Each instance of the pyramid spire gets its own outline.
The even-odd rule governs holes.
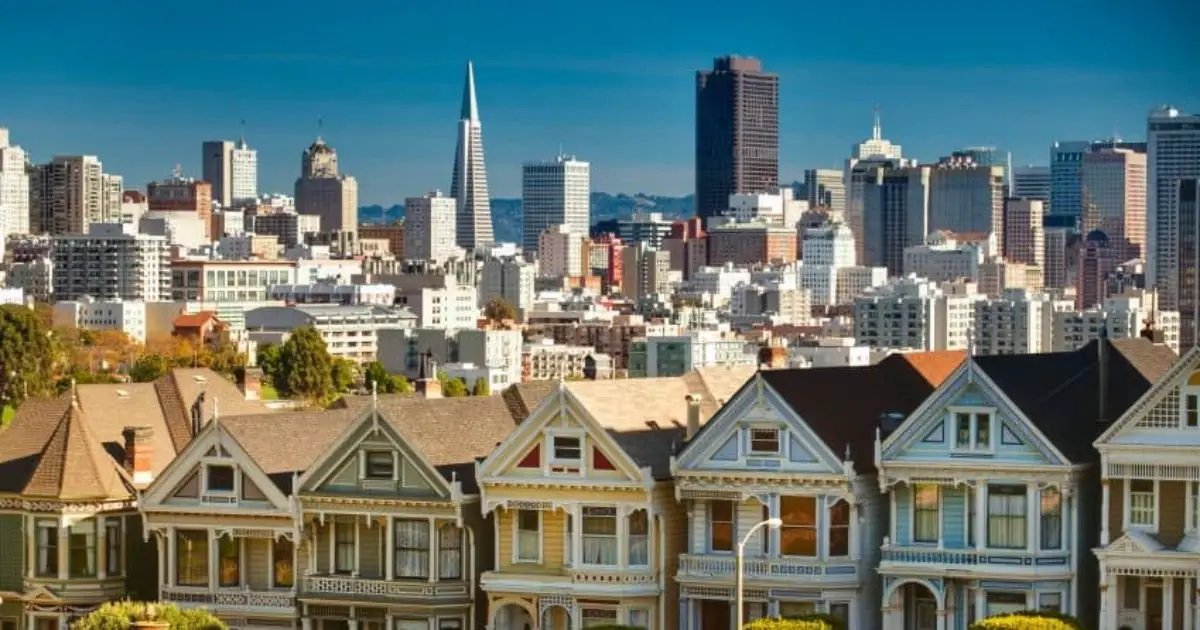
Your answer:
[[[469,60],[467,66],[460,119],[475,122],[479,122],[479,115],[475,87],[473,67],[473,62]]]
[[[873,132],[872,136],[874,140],[878,141],[882,139],[880,109],[877,104],[874,111],[874,117]]]
[[[68,499],[121,498],[130,495],[113,458],[90,432],[73,386],[66,409],[42,449],[37,464],[24,489],[23,494]]]

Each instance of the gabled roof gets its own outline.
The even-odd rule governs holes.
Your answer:
[[[1139,338],[1116,342],[1104,339],[1094,341],[1077,351],[1041,354],[983,356],[974,358],[975,363],[1040,432],[1066,457],[1077,464],[1098,461],[1100,455],[1091,445],[1109,424],[1139,399],[1174,361],[1174,351]],[[1102,347],[1107,353],[1107,374],[1102,384],[1100,364]],[[1100,417],[1101,389],[1105,395],[1104,422]]]
[[[918,408],[965,359],[965,351],[893,354],[873,366],[768,370],[760,372],[761,377],[838,457],[845,457],[847,449],[858,473],[874,473],[874,440],[882,419],[889,416],[905,418]]]
[[[1112,440],[1124,427],[1136,422],[1163,400],[1168,390],[1173,390],[1189,378],[1191,373],[1200,363],[1200,346],[1194,346],[1166,368],[1162,368],[1162,360],[1153,362],[1146,360],[1142,360],[1142,366],[1150,365],[1151,369],[1146,370],[1145,377],[1154,384],[1136,401],[1125,410],[1096,440],[1095,444],[1099,446]]]
[[[76,399],[69,393],[59,398],[65,400],[65,409],[36,457],[30,464],[27,475],[19,475],[11,480],[23,485],[19,491],[21,495],[54,498],[63,500],[122,499],[131,497],[132,493],[116,461],[103,447],[90,430],[86,419]],[[5,470],[4,476],[18,472]]]
[[[220,321],[217,315],[214,311],[202,311],[193,314],[185,313],[177,316],[173,322],[173,327],[177,329],[180,328],[199,328],[211,321]]]

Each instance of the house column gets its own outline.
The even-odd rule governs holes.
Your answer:
[[[328,528],[329,556],[329,574],[335,574],[337,571],[336,556],[336,530],[338,524],[336,518],[329,520]]]
[[[177,551],[176,549],[177,543],[174,526],[168,526],[166,530],[167,544],[167,560],[168,572],[164,583],[172,587],[176,585],[176,565]]]
[[[219,545],[219,538],[213,529],[207,529],[206,533],[208,540],[208,588],[213,589],[218,583]]]
[[[439,544],[437,526],[436,521],[434,517],[429,517],[428,522],[428,528],[429,534],[427,538],[427,544],[429,545],[428,562],[428,582],[432,583],[437,580],[438,572],[438,554]]]
[[[948,630],[947,625],[947,610],[940,605],[936,612],[936,630]]]
[[[974,494],[975,504],[975,518],[972,524],[974,531],[975,547],[977,551],[981,551],[985,549],[986,545],[987,501],[987,482],[984,478],[976,481],[976,490]]]
[[[983,620],[986,616],[986,592],[982,587],[974,589],[974,620]]]
[[[1108,525],[1109,520],[1110,498],[1110,484],[1108,478],[1103,478],[1101,482],[1102,491],[1101,526],[1100,547],[1107,547],[1110,542],[1109,537],[1110,537]]]
[[[25,577],[31,579],[35,577],[37,568],[39,564],[38,546],[40,531],[37,526],[37,522],[34,516],[28,514],[23,517],[24,521],[24,531],[33,533],[25,536],[26,546],[26,556],[29,560],[25,566]]]
[[[1188,577],[1182,579],[1183,595],[1183,609],[1180,613],[1183,615],[1182,624],[1182,630],[1193,630],[1197,610],[1193,605],[1193,601],[1195,597],[1195,589],[1194,578]]]
[[[1109,572],[1105,561],[1101,560],[1100,567],[1101,608],[1100,621],[1100,630],[1115,630],[1117,618],[1118,588],[1122,578]]]
[[[58,557],[58,579],[65,580],[69,578],[69,529],[60,519],[56,532],[58,539],[57,555]]]
[[[358,577],[360,574],[361,550],[360,545],[360,535],[361,525],[356,517],[353,521],[354,533],[354,551],[353,568],[352,573],[353,577]],[[356,630],[353,626],[348,630]]]
[[[1027,516],[1026,520],[1027,534],[1027,551],[1034,552],[1040,547],[1038,537],[1038,526],[1041,519],[1040,499],[1041,491],[1038,483],[1032,482],[1027,485]]]
[[[395,564],[395,519],[388,515],[385,530],[385,578],[388,580],[394,580]],[[389,620],[389,630],[391,625]]]
[[[1174,630],[1174,602],[1175,578],[1169,578],[1163,580],[1162,596],[1163,600],[1162,605],[1162,630]]]
[[[106,543],[107,533],[107,519],[103,517],[96,517],[96,534],[95,538],[96,542],[96,574],[98,579],[105,579],[107,576],[107,547]]]

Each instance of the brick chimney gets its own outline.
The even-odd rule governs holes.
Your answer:
[[[153,435],[153,428],[148,426],[128,426],[123,429],[122,434],[124,438],[124,467],[131,477],[135,485],[140,486],[148,485],[153,479],[153,449],[151,443]]]
[[[699,430],[700,426],[701,404],[701,396],[694,394],[690,394],[685,397],[687,404],[687,411],[686,440],[691,441]]]
[[[442,398],[442,391],[440,386],[440,382],[437,377],[437,365],[430,350],[426,352],[420,355],[420,361],[418,378],[415,383],[415,390],[417,394],[427,399],[438,398]]]
[[[263,372],[261,368],[253,367],[244,367],[241,372],[238,384],[239,390],[243,393],[245,400],[260,400],[260,389],[263,376]]]

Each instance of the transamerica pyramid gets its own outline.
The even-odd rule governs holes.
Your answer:
[[[456,242],[458,246],[469,250],[494,242],[481,128],[474,82],[473,65],[468,61],[458,132],[458,136],[451,188],[451,195],[456,201],[457,214],[456,221]]]

